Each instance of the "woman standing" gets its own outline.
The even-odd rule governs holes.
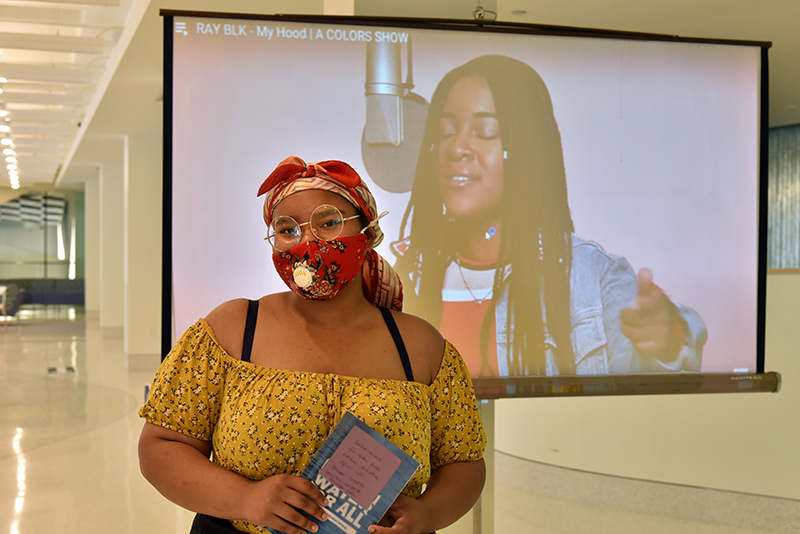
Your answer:
[[[324,522],[324,495],[313,483],[298,476],[344,413],[350,410],[422,464],[380,524],[369,528],[374,534],[427,533],[450,524],[470,509],[481,492],[485,473],[482,457],[486,440],[466,366],[453,346],[425,321],[400,312],[403,291],[392,268],[373,250],[382,238],[374,199],[356,172],[346,163],[332,160],[308,165],[294,156],[284,161],[263,183],[258,195],[265,195],[264,211],[275,267],[291,291],[253,300],[237,299],[222,304],[184,333],[159,369],[148,400],[139,413],[146,420],[138,451],[143,475],[168,499],[198,513],[192,532],[239,531],[265,533],[267,527],[291,534],[317,531],[317,525],[300,511]]]

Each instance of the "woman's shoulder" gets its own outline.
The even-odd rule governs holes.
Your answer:
[[[240,320],[243,322],[246,317],[249,299],[239,298],[224,302],[212,310],[205,318],[206,322],[210,325],[214,332],[218,334]]]
[[[242,348],[244,327],[246,320],[249,300],[244,298],[239,298],[224,302],[215,308],[205,317],[205,321],[213,332],[219,344],[227,353],[235,358],[240,358]]]
[[[228,354],[237,359],[241,357],[243,342],[244,331],[250,300],[245,298],[237,298],[225,302],[216,307],[204,318],[209,327],[213,332],[219,344]],[[274,306],[280,306],[285,293],[278,293],[264,296],[258,299],[259,310],[264,310]]]
[[[437,329],[422,318],[407,313],[394,311],[393,315],[400,331],[415,373],[416,380],[430,384],[436,376],[440,368],[445,348],[445,340]]]

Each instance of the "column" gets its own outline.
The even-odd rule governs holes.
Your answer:
[[[125,249],[124,262],[125,284],[124,349],[130,366],[151,364],[160,360],[162,241],[162,139],[160,135],[127,135],[125,143],[125,202],[124,221]]]
[[[124,296],[123,259],[123,208],[124,204],[123,171],[123,163],[108,162],[102,164],[100,182],[100,225],[99,232],[100,254],[100,324],[105,338],[121,337],[123,329],[123,300]],[[122,145],[120,140],[120,150]]]
[[[95,169],[95,176],[84,180],[84,203],[85,209],[84,226],[84,247],[85,309],[88,319],[99,320],[101,282],[100,267],[100,237],[101,215],[100,184],[100,166]]]

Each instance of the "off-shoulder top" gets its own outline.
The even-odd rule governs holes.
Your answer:
[[[159,368],[146,402],[138,414],[147,421],[198,439],[212,442],[214,463],[253,480],[259,480],[280,473],[299,475],[346,410],[352,412],[422,464],[402,492],[417,498],[433,470],[450,463],[479,460],[483,455],[486,439],[468,370],[456,349],[447,341],[439,371],[430,385],[408,381],[365,378],[270,368],[237,359],[224,352],[209,324],[201,318],[184,333]],[[248,532],[268,532],[246,522],[232,521],[235,526]]]

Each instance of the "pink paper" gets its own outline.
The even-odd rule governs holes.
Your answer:
[[[353,427],[330,458],[320,470],[321,475],[345,493],[354,501],[364,508],[369,508],[381,490],[400,465],[401,460],[364,431],[357,427]]]

